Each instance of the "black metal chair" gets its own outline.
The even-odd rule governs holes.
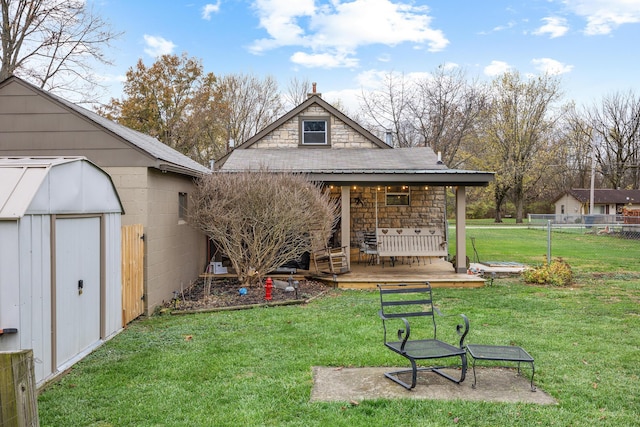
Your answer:
[[[464,346],[464,340],[469,330],[469,320],[464,314],[460,314],[463,324],[456,324],[456,331],[459,337],[459,342],[455,346],[437,338],[437,329],[435,314],[445,317],[438,309],[433,306],[431,286],[427,283],[418,285],[378,285],[380,293],[381,307],[379,315],[382,320],[384,332],[384,345],[392,351],[408,359],[411,364],[411,369],[406,369],[385,373],[386,377],[410,390],[416,386],[418,371],[431,371],[449,380],[459,384],[465,379],[467,367],[466,350]],[[448,366],[438,366],[418,367],[416,362],[431,359],[446,359],[449,358],[460,358],[460,378],[455,378],[441,370]],[[390,339],[387,335],[387,329],[397,328],[397,340]],[[400,374],[411,373],[412,377],[410,384],[400,379]]]

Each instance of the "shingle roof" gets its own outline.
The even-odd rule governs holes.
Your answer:
[[[400,148],[392,150],[353,148],[334,149],[294,148],[272,148],[235,150],[222,167],[221,170],[230,171],[240,171],[248,169],[258,169],[262,167],[266,167],[273,171],[304,172],[350,171],[374,170],[380,172],[408,169],[419,170],[440,170],[447,169],[444,164],[437,164],[437,159],[431,148],[417,147],[415,148]]]
[[[487,172],[448,169],[444,164],[438,163],[437,157],[431,149],[426,147],[414,147],[383,150],[376,148],[312,149],[299,148],[235,149],[218,170],[225,172],[236,172],[256,170],[263,168],[276,172],[304,173],[324,182],[367,182],[446,183],[472,185],[485,185],[493,179],[493,173]]]
[[[96,113],[84,108],[54,94],[47,92],[32,84],[15,76],[11,76],[6,81],[13,79],[27,86],[80,115],[106,130],[112,133],[141,150],[158,162],[158,168],[164,170],[171,170],[190,175],[197,176],[211,172],[208,168],[200,164],[156,139],[148,135],[136,131],[105,118]]]
[[[594,204],[623,204],[631,202],[634,203],[640,203],[640,190],[630,190],[608,189],[594,189]],[[590,189],[570,189],[567,193],[571,195],[579,201],[583,203],[590,202]]]
[[[161,142],[155,138],[119,124],[103,117],[89,110],[61,98],[55,95],[51,94],[50,95],[66,106],[104,128],[110,131],[136,146],[158,160],[163,161],[184,169],[201,174],[206,174],[211,172],[209,169]]]

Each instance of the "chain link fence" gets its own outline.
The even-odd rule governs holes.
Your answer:
[[[512,262],[521,263],[531,266],[540,265],[554,259],[561,258],[573,265],[579,265],[582,271],[597,273],[602,272],[619,272],[632,273],[640,277],[640,225],[614,215],[563,217],[559,219],[554,215],[539,215],[529,217],[528,223],[520,225],[466,225],[467,252],[470,262],[488,263],[495,262]],[[455,242],[455,229],[449,228],[449,243]]]
[[[548,251],[547,260],[552,257],[564,257],[569,256],[579,250],[589,251],[594,258],[616,255],[622,259],[627,259],[628,267],[640,271],[640,260],[632,258],[640,246],[640,217],[625,215],[528,215],[528,228],[534,230],[546,230]]]

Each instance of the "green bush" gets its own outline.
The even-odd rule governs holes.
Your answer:
[[[549,263],[535,268],[528,269],[523,272],[523,276],[526,283],[548,284],[556,286],[567,286],[571,285],[573,276],[571,268],[561,257]]]

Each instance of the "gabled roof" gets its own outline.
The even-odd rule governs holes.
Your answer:
[[[594,189],[594,204],[620,204],[633,203],[637,204],[640,203],[640,190],[600,189]],[[590,189],[569,189],[566,194],[569,194],[582,203],[586,203],[590,202]],[[559,200],[561,196],[555,200]]]
[[[274,172],[305,173],[310,179],[330,184],[361,184],[390,183],[422,185],[426,184],[482,186],[493,180],[493,173],[487,172],[449,169],[438,160],[432,149],[427,147],[413,147],[382,150],[375,148],[349,148],[328,150],[287,148],[234,150],[223,165],[218,170],[222,172],[238,172],[265,169]]]
[[[248,148],[291,119],[297,116],[306,110],[314,104],[316,104],[327,111],[332,115],[338,118],[364,137],[380,148],[392,148],[370,132],[338,110],[315,93],[308,97],[305,101],[294,108],[250,138],[237,147],[236,150]]]
[[[448,169],[437,157],[430,147],[393,148],[325,101],[318,94],[311,94],[305,101],[237,147],[218,161],[217,170],[223,172],[254,171],[264,169],[274,172],[304,173],[312,180],[327,184],[346,185],[406,184],[421,185],[456,185],[479,186],[486,185],[495,178],[492,172],[457,170]],[[306,148],[253,148],[252,146],[289,121],[316,104],[348,125],[356,132],[372,143],[375,148],[332,148],[328,149]]]
[[[115,212],[123,213],[122,204],[109,175],[84,157],[75,156],[73,157],[0,157],[0,220],[18,219],[27,214],[77,214]]]
[[[96,125],[139,150],[156,161],[156,169],[175,172],[193,176],[199,176],[210,173],[210,170],[186,156],[154,138],[150,136],[121,125],[47,91],[15,76],[12,76],[0,83],[0,87],[14,81],[26,87],[68,110],[92,122]]]

